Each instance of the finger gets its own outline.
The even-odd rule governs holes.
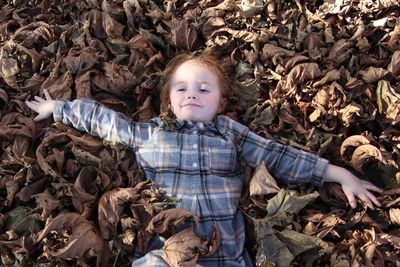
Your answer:
[[[44,89],[44,93],[46,100],[52,100],[52,98],[49,93],[47,89]]]
[[[35,111],[37,110],[37,104],[31,101],[26,101],[25,104],[31,109]]]
[[[366,193],[368,197],[375,205],[375,206],[380,207],[381,205],[381,204],[378,200],[371,192],[367,191]]]
[[[42,114],[38,114],[33,120],[35,121],[39,121],[44,119],[44,116]]]
[[[374,207],[372,203],[368,197],[367,198],[366,194],[362,194],[357,197],[364,203],[372,210],[374,210]]]
[[[364,181],[364,184],[366,189],[381,193],[383,192],[383,189],[380,188],[367,181]]]
[[[39,102],[42,102],[46,100],[38,96],[34,96],[34,99]]]
[[[31,101],[25,101],[26,104],[29,105],[27,104],[31,105],[34,104],[32,105],[37,105],[38,103],[38,102],[33,100]]]
[[[32,103],[29,101],[25,101],[25,104],[30,108],[32,108]]]
[[[357,205],[356,200],[353,193],[351,192],[345,192],[347,191],[344,192],[346,196],[351,207],[351,208],[355,209],[353,208],[356,208]]]

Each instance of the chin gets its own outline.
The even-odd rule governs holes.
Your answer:
[[[202,122],[207,121],[206,119],[201,117],[195,116],[184,116],[180,119],[186,120],[190,120],[196,122]]]

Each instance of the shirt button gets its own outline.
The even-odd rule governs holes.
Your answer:
[[[195,161],[192,165],[195,169],[198,165]]]
[[[197,144],[193,144],[192,148],[193,146],[193,149],[197,149],[198,147],[198,145]]]

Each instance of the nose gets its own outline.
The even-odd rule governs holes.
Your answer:
[[[187,91],[187,98],[190,99],[195,99],[197,98],[196,91],[196,90],[189,88]]]

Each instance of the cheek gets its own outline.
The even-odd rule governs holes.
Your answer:
[[[209,96],[209,98],[208,96],[206,100],[205,98],[206,103],[208,103],[208,105],[211,109],[212,106],[214,109],[219,108],[221,100],[220,99],[218,96]]]
[[[174,110],[175,107],[175,110],[178,106],[179,108],[180,99],[178,95],[172,94],[170,96],[170,105],[172,110]]]

